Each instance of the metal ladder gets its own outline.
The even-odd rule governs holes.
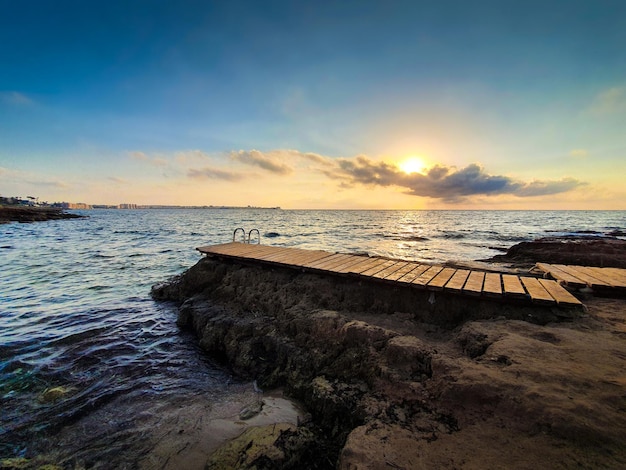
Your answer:
[[[256,232],[257,236],[257,244],[260,244],[261,239],[260,238],[260,234],[259,230],[255,228],[250,230],[247,235],[247,238],[244,228],[239,227],[234,230],[233,235],[233,242],[237,241],[236,240],[236,236],[238,231],[242,231],[243,239],[242,243],[245,243],[250,244],[251,242],[251,236],[253,232]]]

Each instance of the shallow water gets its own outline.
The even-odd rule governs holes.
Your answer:
[[[600,235],[626,228],[626,212],[351,211],[211,210],[85,210],[89,218],[0,226],[0,457],[29,456],[56,451],[59,461],[106,462],[111,464],[138,461],[157,426],[159,413],[186,403],[224,404],[237,394],[246,393],[250,385],[239,381],[199,351],[193,338],[176,328],[174,306],[154,302],[149,295],[150,287],[193,265],[200,257],[194,247],[231,241],[234,227],[259,228],[263,244],[362,253],[429,262],[464,261],[488,258],[518,242],[542,236],[565,234],[591,230]],[[62,397],[46,401],[44,391],[57,388]]]

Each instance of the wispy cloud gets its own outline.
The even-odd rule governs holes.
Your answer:
[[[446,202],[457,202],[469,196],[480,195],[492,196],[506,194],[522,197],[549,195],[565,192],[585,184],[572,178],[566,178],[556,181],[535,181],[528,183],[516,180],[508,176],[488,174],[479,164],[472,164],[460,169],[437,164],[424,174],[418,173],[407,174],[391,163],[374,161],[364,156],[359,156],[352,159],[336,159],[336,168],[324,170],[324,174],[330,178],[340,180],[345,187],[359,184],[373,186],[395,186],[406,189],[407,193],[412,195],[440,199]]]
[[[212,179],[223,180],[233,182],[242,180],[245,177],[242,174],[226,170],[217,169],[217,168],[206,167],[199,169],[190,169],[187,174],[189,178],[200,180],[205,179]]]
[[[10,183],[23,183],[38,188],[43,188],[66,189],[70,187],[68,183],[62,180],[52,177],[46,175],[16,170],[4,167],[0,167],[0,180],[4,180]]]
[[[108,181],[118,184],[128,185],[130,182],[127,180],[123,178],[117,177],[107,177]]]
[[[293,167],[283,162],[276,154],[266,153],[253,149],[248,151],[241,150],[231,152],[230,157],[231,159],[247,165],[255,166],[272,173],[280,175],[286,175],[293,172]]]
[[[596,114],[614,114],[624,112],[626,112],[626,87],[622,86],[617,87],[612,87],[601,92],[595,97],[591,107],[591,111]]]
[[[199,161],[205,161],[211,159],[211,155],[207,153],[200,150],[187,150],[181,151],[175,153],[175,161],[181,165],[185,165]]]
[[[583,158],[588,156],[588,151],[585,149],[572,149],[569,154],[571,157],[578,158]]]
[[[2,91],[0,94],[0,101],[10,105],[17,106],[32,106],[35,102],[25,94],[15,91]]]
[[[152,166],[157,167],[165,167],[169,164],[168,160],[160,156],[156,156],[152,157],[143,152],[139,151],[129,151],[128,153],[131,158],[138,161],[144,162]]]

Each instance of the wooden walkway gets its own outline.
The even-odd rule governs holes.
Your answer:
[[[542,279],[512,275],[438,266],[414,262],[327,252],[325,251],[278,247],[233,242],[219,245],[206,246],[197,248],[203,254],[263,264],[268,264],[337,275],[343,275],[423,289],[506,301],[515,300],[551,306],[573,307],[582,306],[580,301],[554,280]]]
[[[536,268],[565,285],[573,289],[586,288],[601,292],[611,291],[622,294],[626,292],[626,269],[614,268],[605,268],[563,265],[557,264],[537,263]]]

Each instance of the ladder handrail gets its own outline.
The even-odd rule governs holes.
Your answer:
[[[241,231],[243,235],[243,241],[242,241],[245,245],[245,243],[250,244],[251,242],[251,236],[253,232],[256,232],[257,236],[257,244],[260,244],[261,241],[260,232],[258,229],[254,228],[249,231],[246,237],[246,234],[245,229],[241,227],[239,227],[234,230],[233,235],[233,242],[237,241],[236,240],[236,236],[238,231]]]
[[[246,243],[246,235],[245,230],[241,227],[237,228],[236,228],[233,233],[233,242],[235,242],[237,232],[240,230],[242,231],[243,235],[243,243]]]
[[[252,243],[251,242],[251,234],[254,232],[256,232],[257,236],[257,244],[260,244],[261,239],[260,238],[260,233],[258,229],[254,228],[255,229],[251,229],[248,234],[248,244]]]

